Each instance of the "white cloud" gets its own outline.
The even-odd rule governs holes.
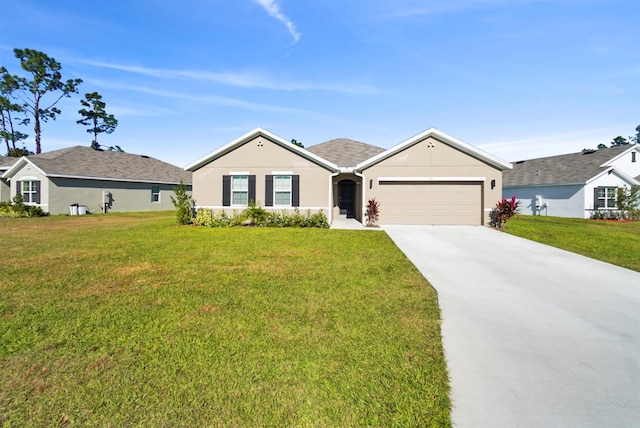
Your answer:
[[[301,35],[296,29],[292,21],[281,12],[279,5],[276,0],[253,0],[258,4],[264,8],[269,14],[271,16],[281,22],[288,30],[292,36],[295,42],[299,42]]]
[[[145,67],[86,60],[78,60],[79,62],[93,66],[111,69],[153,77],[175,79],[186,79],[212,82],[224,85],[245,88],[254,88],[285,91],[294,91],[317,90],[351,94],[379,94],[379,90],[367,84],[356,82],[313,83],[277,80],[264,73],[251,71],[231,72],[211,72],[199,70],[181,70],[157,69]]]

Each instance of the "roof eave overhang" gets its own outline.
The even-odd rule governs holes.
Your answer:
[[[581,186],[587,184],[584,182],[561,182],[563,183],[557,182],[559,183],[549,183],[527,184],[507,184],[503,183],[502,188],[510,188],[539,187],[544,187],[567,186]]]
[[[46,173],[30,160],[23,156],[8,169],[1,177],[4,178],[10,178],[14,176],[21,168],[28,164],[34,167],[37,171],[46,176]]]
[[[586,181],[586,185],[596,180],[606,174],[615,174],[623,180],[634,186],[640,185],[640,182],[636,179],[619,170],[614,167],[608,167],[608,168]]]
[[[333,172],[339,172],[340,168],[336,165],[300,147],[295,145],[272,133],[262,128],[256,128],[207,155],[187,165],[184,169],[192,172],[234,150],[259,136],[264,137],[286,149],[293,152],[306,159]]]
[[[370,167],[388,158],[405,149],[410,147],[427,138],[432,137],[438,140],[478,159],[500,170],[511,169],[513,168],[512,164],[487,153],[441,131],[435,128],[431,128],[411,138],[410,138],[391,148],[356,165],[355,170],[361,171]]]
[[[102,181],[123,182],[154,184],[165,184],[176,185],[180,184],[180,180],[177,181],[173,180],[150,180],[146,179],[126,178],[101,177],[87,176],[82,176],[62,174],[44,174],[49,178],[60,178],[71,179],[92,180]],[[190,185],[193,183],[189,182],[181,181],[186,185]]]

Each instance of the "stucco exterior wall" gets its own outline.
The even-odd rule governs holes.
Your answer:
[[[10,194],[10,198],[14,197],[18,191],[16,182],[28,180],[36,181],[40,181],[40,199],[41,203],[37,205],[45,212],[50,212],[50,209],[48,201],[49,193],[49,183],[47,177],[43,175],[40,171],[27,163],[24,167],[17,171],[15,175],[11,177],[10,186],[11,190]]]
[[[3,179],[0,178],[0,202],[6,201],[10,201],[11,197],[9,182],[7,180]],[[1,175],[3,171],[0,171]]]
[[[563,185],[561,186],[538,186],[516,187],[505,187],[503,190],[503,196],[508,199],[515,195],[516,199],[520,201],[519,213],[525,215],[543,215],[563,217],[585,218],[585,194],[583,185]],[[536,211],[536,195],[540,195],[542,204],[540,209]]]
[[[125,212],[170,210],[175,209],[170,199],[174,188],[178,185],[114,181],[66,178],[49,178],[45,176],[36,169],[27,164],[14,175],[11,180],[11,199],[16,193],[16,181],[33,180],[40,181],[40,207],[46,212],[53,214],[70,214],[70,204],[78,204],[86,207],[90,213],[99,213],[104,211],[105,194],[111,194],[110,198],[106,198],[110,203],[109,212]],[[151,202],[152,186],[159,186],[159,202]],[[187,186],[187,190],[191,193],[191,186]]]
[[[242,209],[242,207],[222,207],[223,176],[238,173],[256,176],[256,198],[260,205],[264,207],[265,198],[265,176],[280,173],[299,175],[300,197],[300,205],[298,209],[303,212],[308,209],[314,212],[321,210],[329,217],[331,210],[331,171],[324,168],[277,144],[262,136],[258,136],[253,139],[194,171],[193,176],[194,197],[197,207],[204,207],[219,210],[224,210]],[[293,211],[294,207],[265,207],[267,209]]]
[[[610,165],[623,172],[631,177],[636,177],[640,176],[640,146],[636,146],[633,151],[625,154],[615,161],[610,163]],[[635,151],[635,157],[633,154]],[[633,161],[635,158],[635,162]]]
[[[504,197],[509,198],[514,194],[520,202],[520,213],[526,215],[543,215],[574,218],[591,218],[594,208],[594,188],[599,187],[629,187],[628,183],[621,177],[615,173],[604,174],[585,184],[542,186],[504,187],[503,192]],[[536,211],[536,198],[538,194],[542,199],[542,207]]]
[[[403,178],[420,177],[434,179],[441,177],[443,182],[454,183],[458,181],[462,183],[469,183],[468,177],[474,177],[481,185],[481,206],[477,208],[483,224],[488,224],[490,211],[502,196],[502,171],[474,157],[448,145],[432,137],[428,137],[423,140],[392,156],[364,170],[364,184],[363,205],[370,198],[375,197],[381,202],[380,224],[385,224],[384,207],[384,201],[379,199],[382,195],[379,179],[383,177],[394,177]],[[424,200],[425,213],[428,208],[428,201]],[[455,216],[455,208],[450,215]]]
[[[49,183],[49,213],[55,214],[69,213],[69,206],[76,203],[87,207],[90,212],[95,213],[103,212],[104,202],[109,200],[110,204],[108,212],[130,212],[171,210],[175,208],[172,203],[170,197],[174,194],[173,189],[178,185],[128,182],[123,182],[58,178],[52,178]],[[152,202],[152,186],[157,186],[159,190],[159,202]],[[187,190],[191,192],[191,186],[187,186]]]

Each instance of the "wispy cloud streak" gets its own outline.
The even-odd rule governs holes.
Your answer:
[[[204,81],[236,87],[265,89],[283,91],[302,91],[313,90],[330,91],[349,94],[379,94],[379,90],[367,84],[350,82],[326,83],[314,83],[283,81],[276,81],[267,74],[248,71],[236,72],[224,72],[218,73],[199,70],[181,70],[157,69],[134,65],[127,65],[87,60],[78,60],[78,62],[96,67],[107,68],[157,78],[179,79]]]
[[[258,4],[264,8],[268,13],[268,14],[282,23],[288,30],[292,36],[295,42],[299,42],[301,35],[296,29],[292,21],[281,12],[279,5],[276,0],[253,0]]]

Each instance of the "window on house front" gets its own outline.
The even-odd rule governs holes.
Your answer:
[[[152,186],[151,191],[151,202],[154,203],[159,203],[160,201],[160,187],[158,186]]]
[[[277,175],[273,177],[274,199],[274,206],[291,206],[291,185],[292,181],[290,175]]]
[[[27,180],[21,182],[21,191],[24,203],[39,203],[39,181]]]
[[[615,187],[598,187],[595,191],[596,199],[595,204],[597,209],[613,209],[617,208],[616,202],[617,188]]]
[[[237,176],[231,176],[231,205],[248,205],[249,177],[246,175],[239,175]]]

